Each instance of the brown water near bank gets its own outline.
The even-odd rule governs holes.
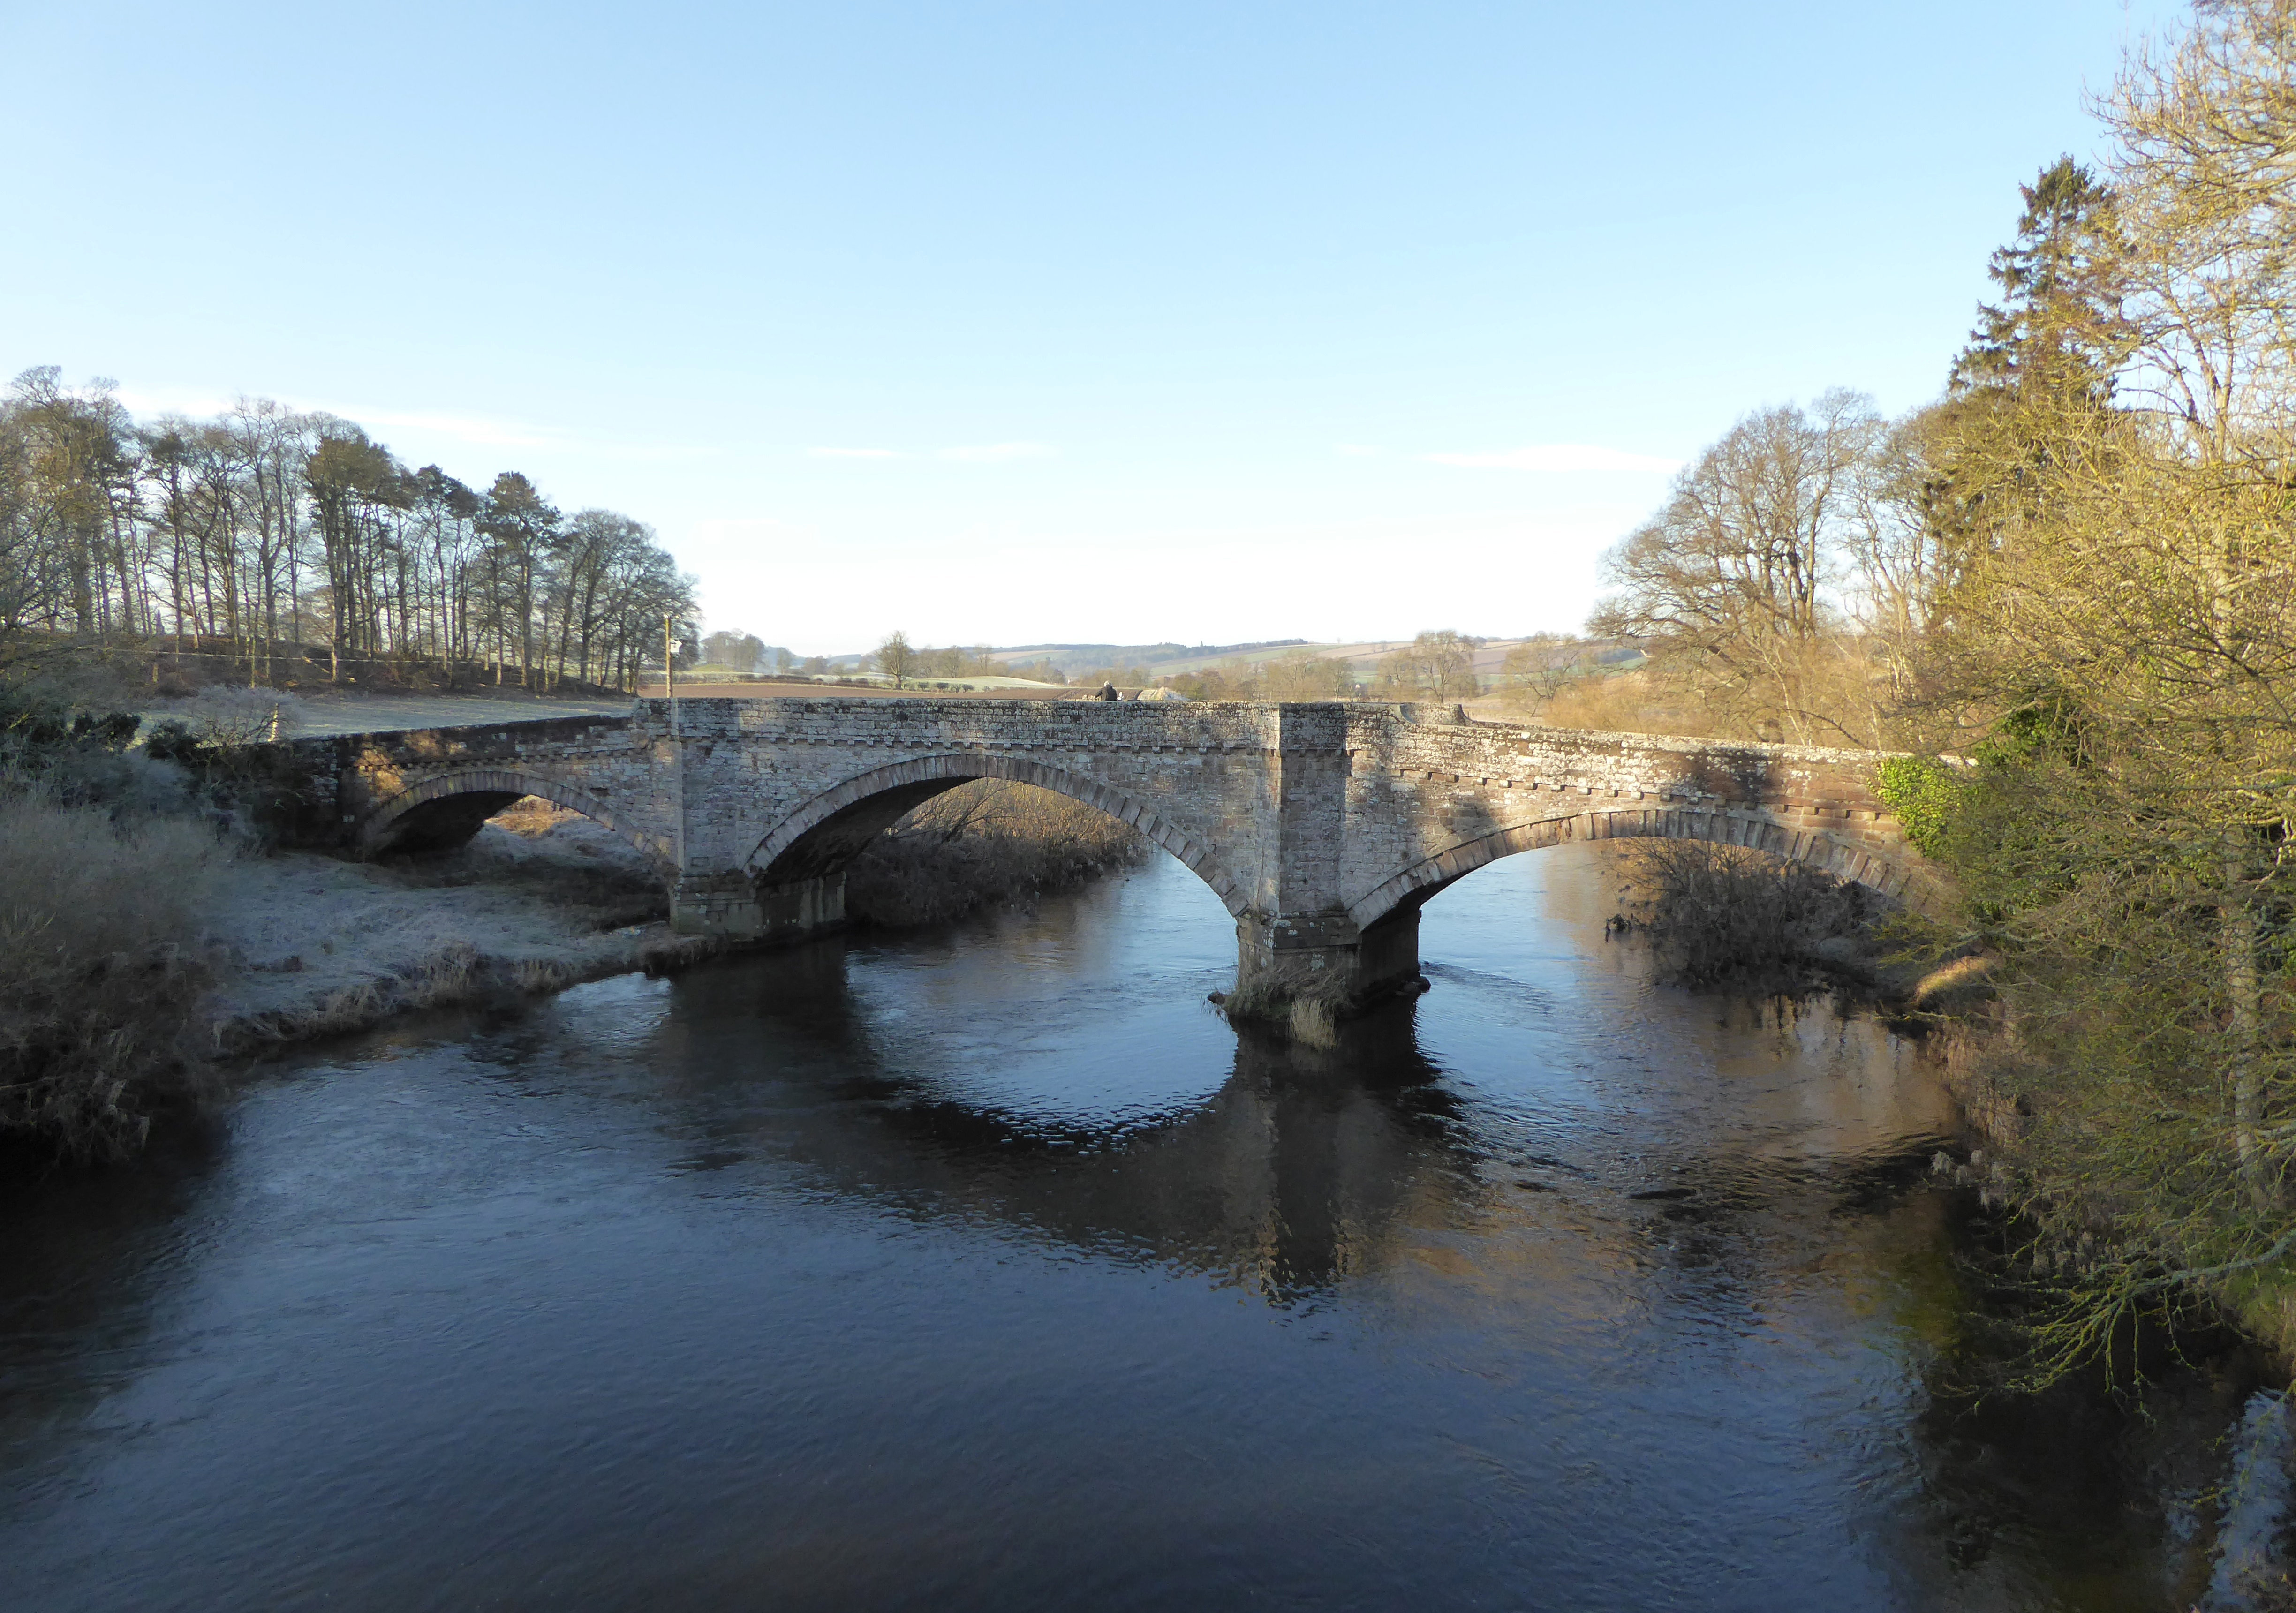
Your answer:
[[[1738,1004],[1655,985],[1645,952],[1603,936],[1612,894],[1582,847],[1486,868],[1429,905],[1423,937],[1434,991],[1319,1052],[1240,1040],[1201,999],[1233,970],[1233,929],[1216,900],[1168,860],[1021,913],[939,933],[721,961],[672,980],[605,980],[516,1011],[435,1017],[281,1063],[204,1140],[137,1175],[15,1196],[0,1207],[0,1548],[13,1601],[34,1608],[1226,1607],[2164,1609],[2212,1597],[2223,1540],[2274,1540],[2267,1462],[2226,1513],[2255,1378],[2230,1357],[2164,1379],[2146,1418],[2082,1392],[1972,1407],[1953,1395],[1988,1320],[1953,1259],[1969,1207],[1921,1180],[1955,1116],[1915,1050],[1861,1013]]]

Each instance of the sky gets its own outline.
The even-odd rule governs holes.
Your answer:
[[[810,653],[862,650],[898,627],[917,643],[1355,641],[1444,627],[1496,636],[1578,627],[1599,590],[1599,554],[1658,506],[1673,470],[1751,410],[1850,386],[1895,413],[1935,397],[2036,171],[2100,143],[2084,98],[2107,87],[2125,44],[2185,14],[2165,0],[1930,0],[1924,4],[398,4],[386,8],[0,0],[0,102],[11,113],[0,192],[0,375],[53,363],[73,382],[107,376],[140,415],[266,397],[356,419],[411,464],[435,463],[474,485],[519,469],[565,510],[604,505],[648,521],[699,585],[707,621]]]

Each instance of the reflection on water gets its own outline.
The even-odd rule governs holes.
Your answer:
[[[28,1191],[0,1208],[0,1546],[15,1603],[42,1608],[950,1607],[2159,1608],[2206,1592],[2226,1432],[2251,1383],[2229,1365],[2172,1378],[2145,1421],[2081,1395],[1970,1407],[1933,1392],[1968,1347],[1952,1201],[1915,1181],[1952,1116],[1912,1051],[1872,1019],[1825,1007],[1734,1004],[1654,987],[1636,950],[1603,938],[1611,893],[1591,848],[1568,848],[1488,868],[1429,906],[1423,943],[1437,988],[1319,1053],[1236,1036],[1203,1002],[1233,969],[1233,933],[1216,900],[1170,863],[950,937],[740,959],[671,981],[604,981],[518,1012],[426,1022],[298,1060],[261,1079],[213,1140],[142,1177]]]

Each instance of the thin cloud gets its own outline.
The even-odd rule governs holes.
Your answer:
[[[899,451],[885,448],[867,447],[812,446],[803,450],[807,456],[819,458],[878,460],[905,457]]]
[[[222,415],[255,403],[274,403],[299,413],[323,413],[372,430],[409,430],[439,435],[474,446],[545,449],[568,446],[567,435],[548,428],[488,417],[379,409],[295,397],[262,398],[242,394],[233,397],[184,389],[129,387],[119,389],[118,398],[137,415],[183,414],[195,417]]]
[[[234,406],[234,400],[213,394],[182,389],[142,389],[122,386],[114,394],[120,403],[137,416],[176,414],[196,416],[221,414]]]
[[[1438,453],[1421,455],[1428,463],[1468,468],[1518,470],[1539,472],[1585,472],[1625,471],[1668,474],[1679,469],[1681,461],[1594,446],[1564,444],[1531,446],[1510,450],[1483,453]]]
[[[704,541],[751,544],[766,542],[816,543],[822,536],[816,528],[769,517],[705,519],[695,524],[694,534]]]
[[[566,446],[566,437],[547,428],[480,417],[354,408],[332,408],[326,411],[367,428],[406,429],[439,434],[473,446],[545,449]]]
[[[1036,442],[1016,441],[988,445],[951,447],[939,450],[937,456],[944,460],[968,463],[1000,463],[1049,455],[1053,451],[1048,445]]]

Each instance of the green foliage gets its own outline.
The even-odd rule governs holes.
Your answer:
[[[2076,700],[2061,692],[2048,692],[2030,699],[2005,713],[1975,751],[1980,766],[2008,766],[2029,765],[2046,758],[2073,765],[2082,764],[2092,725]]]
[[[2128,350],[2128,336],[2110,283],[2118,236],[2112,194],[2089,169],[2062,156],[2021,191],[2025,205],[2013,242],[1992,254],[1988,274],[2002,292],[1999,303],[1980,307],[1979,325],[1951,372],[1950,385],[1956,393],[1977,389],[2074,391],[2103,403],[2112,392],[2112,369]]]
[[[1896,815],[1909,843],[1926,856],[1938,860],[1946,854],[1948,839],[1966,795],[1967,783],[1952,767],[1935,758],[1914,756],[1895,756],[1885,758],[1878,766],[1876,792]]]

